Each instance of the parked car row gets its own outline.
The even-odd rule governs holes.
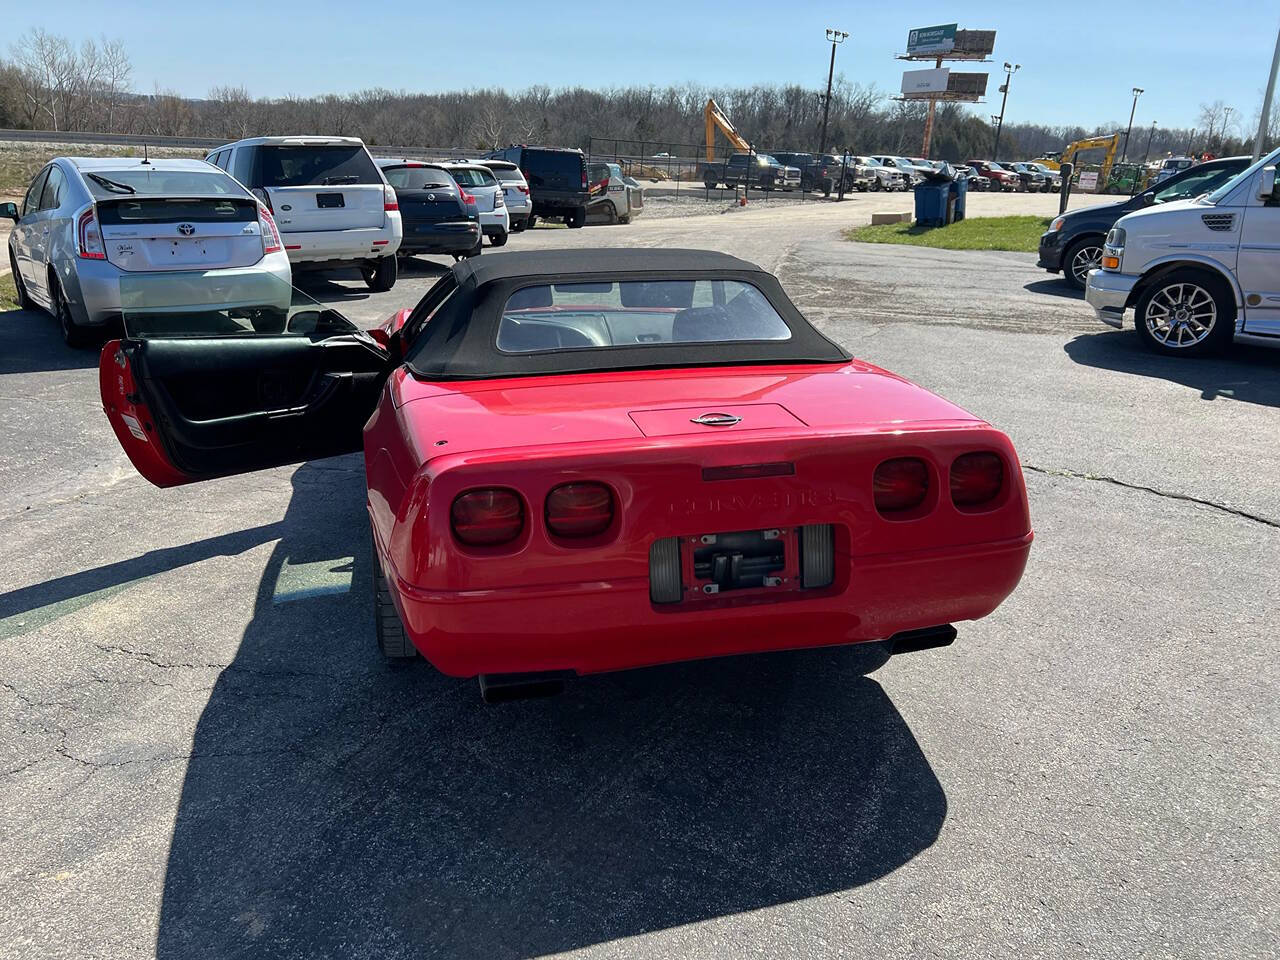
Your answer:
[[[299,271],[355,267],[373,292],[392,289],[397,279],[399,259],[417,254],[447,254],[459,259],[480,254],[486,236],[491,246],[504,247],[510,234],[533,226],[539,216],[563,219],[571,228],[584,225],[589,207],[603,212],[611,222],[628,222],[643,209],[643,189],[614,164],[602,164],[599,183],[589,182],[586,157],[578,150],[513,146],[479,159],[457,157],[436,161],[373,157],[358,137],[295,136],[247,138],[209,151],[205,160],[55,157],[37,174],[21,204],[5,203],[2,214],[15,221],[8,252],[20,305],[46,309],[57,318],[69,345],[89,342],[92,331],[149,302],[195,307],[256,301],[268,275],[288,286]]]

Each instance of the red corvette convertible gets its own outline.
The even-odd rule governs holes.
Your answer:
[[[126,337],[106,344],[99,368],[104,407],[117,437],[139,472],[163,487],[363,449],[374,555],[376,629],[382,652],[393,659],[423,656],[446,674],[479,677],[489,695],[570,675],[736,653],[893,638],[895,652],[947,644],[956,636],[951,622],[987,616],[1016,587],[1033,539],[1020,463],[1005,434],[900,377],[852,358],[805,321],[772,275],[734,257],[699,251],[630,249],[498,254],[458,263],[418,303],[367,334],[334,311],[289,295],[208,311],[126,294]]]

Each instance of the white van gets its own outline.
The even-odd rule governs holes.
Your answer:
[[[404,235],[396,195],[358,137],[284,136],[245,139],[213,150],[205,159],[229,173],[267,206],[275,219],[294,270],[357,266],[372,291],[389,291],[397,279],[396,254]]]
[[[1211,193],[1197,198],[1160,205],[1128,214],[1117,221],[1106,238],[1100,269],[1089,272],[1085,297],[1103,322],[1120,329],[1127,309],[1134,308],[1136,330],[1146,345],[1159,353],[1183,356],[1205,354],[1224,348],[1234,340],[1280,347],[1280,184],[1277,180],[1278,149]]]

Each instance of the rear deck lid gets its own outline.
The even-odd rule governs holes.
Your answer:
[[[805,427],[806,424],[781,405],[774,403],[748,404],[727,403],[713,404],[694,407],[639,410],[629,412],[630,418],[646,437],[660,437],[687,434],[704,434],[717,431],[725,433],[764,429]]]
[[[98,201],[97,209],[108,260],[125,271],[193,270],[249,266],[262,259],[263,247],[256,200],[246,197],[150,197],[138,195]]]

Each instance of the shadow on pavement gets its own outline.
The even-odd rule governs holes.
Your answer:
[[[1241,344],[1234,345],[1223,356],[1198,358],[1165,357],[1148,351],[1131,329],[1077,336],[1063,347],[1070,358],[1083,365],[1167,380],[1199,390],[1203,399],[1212,400],[1222,397],[1269,406],[1280,406],[1280,350]]]
[[[369,956],[532,957],[855,887],[898,868],[934,843],[947,813],[945,794],[906,724],[878,683],[866,676],[886,659],[881,644],[721,660],[583,679],[558,698],[485,708],[474,682],[446,678],[424,663],[402,670],[385,667],[374,650],[363,476],[357,457],[350,471],[298,469],[282,537],[260,582],[256,609],[234,662],[222,672],[199,721],[174,827],[156,948],[160,958]],[[280,603],[276,585],[282,571],[311,565],[354,571],[351,592]]]
[[[16,374],[91,368],[97,366],[101,343],[86,349],[73,349],[64,343],[56,319],[39,309],[0,311],[0,374]],[[105,341],[107,335],[105,330],[101,339]]]
[[[1073,288],[1064,280],[1059,278],[1039,280],[1025,284],[1024,289],[1032,293],[1082,301],[1084,300],[1084,293]]]

